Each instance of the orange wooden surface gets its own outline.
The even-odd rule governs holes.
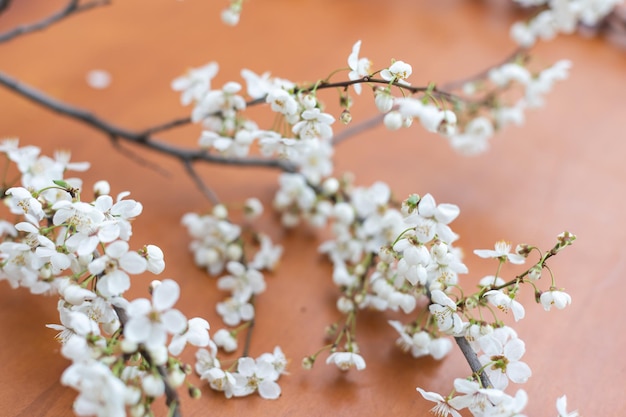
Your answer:
[[[544,312],[540,305],[527,305],[527,317],[515,327],[528,346],[525,360],[535,373],[524,387],[529,394],[528,416],[555,415],[555,398],[566,393],[571,406],[586,416],[626,416],[626,363],[622,300],[626,290],[625,228],[626,176],[624,129],[626,86],[626,52],[601,40],[565,37],[534,49],[541,62],[550,63],[565,57],[573,61],[572,75],[548,97],[546,109],[528,113],[526,127],[508,129],[495,138],[490,152],[470,159],[455,154],[443,140],[416,128],[394,133],[378,128],[343,144],[336,150],[336,170],[355,172],[358,184],[367,185],[378,179],[389,182],[397,195],[431,192],[438,201],[459,204],[462,213],[454,224],[473,278],[492,273],[494,265],[470,254],[474,248],[490,248],[499,238],[551,247],[556,235],[566,229],[578,234],[578,241],[549,265],[574,299],[569,310]],[[470,1],[332,0],[300,1],[254,0],[247,2],[239,28],[224,27],[218,18],[225,1],[128,0],[76,16],[41,33],[25,36],[0,46],[0,69],[62,100],[85,107],[124,127],[141,129],[187,113],[169,87],[170,81],[189,67],[215,60],[222,66],[215,85],[237,78],[242,67],[299,81],[314,80],[345,64],[353,42],[363,39],[362,53],[383,68],[393,57],[413,64],[412,83],[445,82],[476,72],[508,55],[514,47],[507,34],[512,17],[507,8]],[[328,416],[425,415],[432,404],[421,399],[414,387],[443,392],[469,368],[457,350],[442,362],[405,356],[392,344],[396,336],[383,317],[367,313],[360,319],[361,349],[369,365],[365,371],[344,374],[319,362],[311,372],[300,369],[300,359],[323,345],[323,327],[337,319],[329,266],[315,251],[324,234],[306,230],[284,233],[270,214],[259,225],[286,246],[285,257],[257,304],[258,319],[251,352],[255,356],[279,344],[291,359],[290,374],[279,381],[284,393],[276,402],[253,397],[228,401],[205,387],[203,399],[183,402],[184,416]],[[222,297],[212,280],[192,265],[186,234],[179,221],[184,212],[206,210],[207,204],[178,163],[164,156],[131,148],[170,173],[166,177],[136,163],[112,147],[105,136],[78,123],[49,113],[0,87],[0,136],[19,136],[23,144],[37,144],[48,153],[57,148],[71,149],[75,161],[91,160],[92,168],[83,176],[87,185],[106,177],[116,192],[129,190],[145,209],[134,225],[133,246],[155,243],[165,251],[167,267],[163,276],[178,279],[183,289],[179,307],[189,316],[207,316],[214,330],[222,327],[213,306]],[[75,392],[60,385],[59,379],[68,362],[61,357],[54,333],[43,325],[58,322],[55,299],[32,295],[0,281],[0,416],[69,416]],[[224,201],[241,200],[253,194],[271,202],[276,172],[208,166],[200,170]],[[59,1],[17,0],[0,19],[0,31],[34,20],[61,6]],[[96,91],[87,86],[84,75],[91,69],[105,69],[113,76],[110,88]],[[196,128],[188,127],[162,135],[162,139],[193,146],[199,134]],[[365,99],[355,107],[355,121],[376,112]],[[131,295],[144,296],[148,278],[135,278]]]

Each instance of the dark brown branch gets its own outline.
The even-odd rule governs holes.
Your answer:
[[[154,128],[138,132],[126,129],[109,122],[81,108],[75,107],[49,96],[44,93],[14,79],[4,73],[0,72],[0,84],[21,96],[47,109],[85,124],[104,133],[112,139],[119,139],[174,157],[184,164],[196,161],[201,161],[209,163],[247,167],[263,167],[277,169],[288,172],[295,172],[296,168],[293,164],[286,160],[254,157],[240,158],[231,158],[210,154],[203,150],[182,148],[156,140],[150,135]]]
[[[461,351],[465,357],[474,375],[477,375],[480,379],[481,384],[483,388],[494,387],[484,370],[482,370],[482,365],[479,360],[476,354],[469,343],[465,337],[459,336],[461,337],[455,337],[455,340]]]
[[[191,161],[188,160],[183,162],[184,165],[187,172],[197,186],[209,201],[210,201],[215,205],[219,204],[220,201],[214,191],[205,184],[195,170]]]
[[[110,4],[109,0],[95,0],[81,5],[79,0],[70,0],[65,7],[56,13],[49,16],[37,22],[27,25],[21,25],[4,33],[0,34],[0,43],[8,41],[18,36],[45,29],[53,24],[74,14],[92,9],[101,6]],[[11,2],[7,0],[0,3],[0,13]]]
[[[431,86],[423,87],[422,86],[416,87],[410,85],[406,85],[396,81],[390,83],[389,81],[382,79],[374,78],[366,76],[355,80],[349,80],[331,83],[329,82],[321,82],[310,87],[299,90],[297,91],[306,92],[310,92],[323,89],[332,88],[345,88],[352,85],[367,83],[386,85],[391,85],[399,88],[414,94],[421,92],[428,92],[434,96],[444,98],[450,101],[462,100],[453,94]]]
[[[0,14],[4,12],[10,6],[11,2],[11,0],[0,0]]]

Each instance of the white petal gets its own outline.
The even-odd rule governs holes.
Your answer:
[[[144,258],[136,252],[126,252],[120,259],[120,267],[129,273],[134,274],[139,274],[145,272],[147,267],[147,262],[145,258]]]
[[[151,332],[151,325],[150,321],[147,317],[143,316],[136,316],[138,317],[133,317],[125,324],[123,333],[126,338],[131,341],[137,343],[141,343],[147,340]]]
[[[100,293],[106,297],[116,296],[121,294],[130,288],[130,278],[124,271],[116,270],[104,276],[98,281],[97,288]]]
[[[156,309],[160,311],[166,310],[174,306],[179,297],[180,293],[180,288],[176,281],[170,279],[166,279],[161,282],[155,289],[152,296],[153,300],[153,304]]]
[[[238,373],[246,377],[254,375],[256,368],[256,364],[253,358],[247,357],[241,357],[238,362],[238,368],[237,366]]]
[[[178,334],[183,332],[187,326],[187,320],[185,316],[179,311],[175,309],[167,311],[161,315],[161,320],[165,327],[168,332],[172,334]]]
[[[128,251],[129,247],[128,243],[124,241],[115,241],[108,245],[105,251],[107,255],[113,258],[118,259]]]
[[[280,396],[281,392],[281,388],[276,382],[268,380],[263,380],[258,386],[259,395],[265,399],[276,399]]]
[[[516,361],[520,359],[524,355],[525,351],[525,343],[520,339],[513,339],[504,345],[503,354],[511,361]]]
[[[519,362],[512,362],[507,365],[507,375],[512,382],[519,383],[525,383],[532,374],[530,367],[526,363],[517,361]]]

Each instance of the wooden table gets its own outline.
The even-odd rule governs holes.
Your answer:
[[[569,36],[535,48],[540,64],[567,58],[574,62],[570,80],[556,86],[544,110],[528,113],[524,128],[510,128],[493,139],[490,152],[470,159],[455,154],[443,140],[416,127],[393,133],[379,127],[340,145],[336,151],[336,170],[355,172],[358,184],[367,185],[378,179],[388,182],[398,196],[430,192],[438,201],[459,204],[462,213],[454,224],[474,279],[493,272],[493,264],[471,255],[474,248],[490,248],[499,238],[551,247],[556,235],[566,229],[578,234],[578,241],[549,265],[574,299],[571,308],[545,313],[540,305],[528,305],[526,318],[515,327],[527,344],[525,359],[535,373],[524,387],[530,395],[527,415],[555,415],[555,398],[566,393],[571,407],[588,416],[626,416],[625,392],[626,366],[622,291],[626,292],[625,220],[626,142],[623,137],[626,114],[626,52],[602,40]],[[299,81],[314,80],[345,64],[354,41],[363,39],[362,54],[384,68],[392,57],[413,63],[412,83],[444,82],[475,73],[507,56],[515,47],[506,34],[513,17],[505,6],[464,1],[303,1],[253,0],[246,3],[239,28],[224,27],[218,17],[224,2],[134,0],[121,2],[71,18],[45,31],[0,45],[0,69],[60,99],[82,106],[119,125],[136,130],[187,114],[168,84],[188,68],[215,60],[221,63],[216,85],[237,78],[242,67]],[[326,234],[307,230],[281,232],[270,214],[259,224],[287,248],[278,273],[268,278],[268,290],[257,302],[258,319],[252,346],[253,356],[280,345],[291,360],[290,374],[279,381],[284,393],[276,402],[255,397],[227,401],[204,386],[204,399],[184,402],[183,415],[329,416],[425,415],[432,404],[421,399],[414,387],[443,392],[468,369],[458,350],[442,362],[405,356],[392,344],[396,336],[383,317],[366,313],[360,321],[361,347],[369,365],[365,371],[344,374],[320,363],[311,372],[300,369],[300,359],[323,345],[323,327],[337,319],[329,265],[316,254],[316,247]],[[55,115],[0,87],[0,136],[19,136],[23,144],[36,144],[49,153],[56,148],[71,149],[74,161],[92,161],[92,168],[83,176],[87,185],[105,177],[112,183],[114,193],[128,189],[146,208],[135,223],[133,244],[156,243],[166,252],[167,267],[163,277],[173,277],[182,284],[180,307],[188,316],[207,316],[214,331],[222,326],[213,306],[221,298],[214,281],[192,265],[186,234],[179,221],[184,213],[209,207],[179,164],[168,157],[125,146],[168,173],[167,177],[114,149],[105,136],[77,122]],[[31,295],[0,282],[0,416],[69,416],[75,393],[58,382],[67,365],[46,323],[57,323],[56,298]],[[271,202],[277,173],[265,170],[207,166],[200,169],[223,201],[239,201],[253,194]],[[0,32],[21,23],[28,23],[60,7],[61,1],[14,2],[0,18]],[[103,91],[90,88],[85,81],[87,71],[103,68],[112,75],[112,85]],[[193,147],[198,137],[197,127],[187,127],[162,135],[162,139]],[[371,117],[376,110],[364,100],[354,110],[355,120]],[[149,277],[137,277],[130,296],[144,296]]]

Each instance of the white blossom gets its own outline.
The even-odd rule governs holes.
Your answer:
[[[564,309],[567,305],[571,304],[571,296],[565,292],[558,290],[551,290],[542,293],[540,297],[540,301],[545,310],[549,311],[553,305],[555,307],[558,309]]]
[[[371,62],[368,58],[359,58],[360,47],[362,42],[359,39],[353,46],[352,51],[348,58],[348,64],[350,71],[348,74],[348,78],[351,80],[357,80],[369,75],[370,74]],[[361,84],[354,84],[353,86],[356,93],[361,95]]]
[[[357,353],[351,352],[334,352],[329,355],[326,361],[327,365],[333,363],[342,371],[346,371],[353,367],[359,370],[365,369],[366,365],[365,361],[362,356]]]
[[[187,325],[187,320],[181,312],[172,308],[178,299],[180,292],[178,284],[173,280],[165,279],[153,290],[152,301],[142,298],[131,301],[127,313],[129,317],[128,321],[124,327],[124,337],[130,341],[138,344],[143,343],[149,349],[156,349],[164,347],[168,334],[174,335],[183,332]]]

